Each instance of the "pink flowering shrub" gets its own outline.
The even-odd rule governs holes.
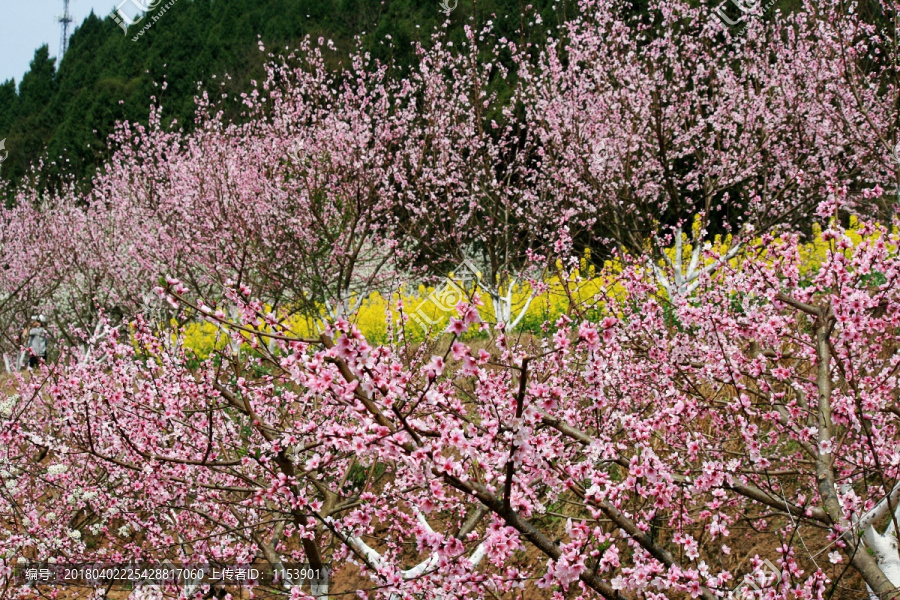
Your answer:
[[[400,336],[385,346],[371,346],[347,321],[339,321],[318,339],[293,339],[288,330],[277,333],[274,354],[263,334],[257,334],[255,355],[228,355],[188,370],[184,355],[137,321],[130,341],[111,334],[97,360],[74,365],[21,385],[20,397],[3,417],[6,487],[1,510],[12,526],[2,541],[3,556],[98,558],[166,557],[201,562],[247,558],[359,566],[376,596],[423,593],[430,597],[483,597],[534,588],[551,597],[617,598],[726,596],[765,557],[781,570],[779,582],[766,589],[777,598],[819,598],[840,581],[863,582],[877,594],[893,589],[900,559],[892,542],[900,497],[896,386],[900,276],[897,234],[864,224],[864,240],[855,245],[836,224],[825,232],[831,248],[811,280],[801,281],[798,238],[766,239],[760,256],[708,276],[690,299],[659,296],[653,276],[638,264],[619,275],[627,294],[606,297],[605,319],[593,324],[562,316],[553,337],[521,342],[497,329],[488,349],[474,349],[452,335],[449,345],[409,347]],[[236,334],[260,317],[257,302],[243,302],[240,318],[226,325]],[[754,560],[746,538],[767,551]]]
[[[0,408],[0,595],[34,597],[8,577],[14,560],[306,563],[334,568],[333,580],[290,595],[322,598],[350,591],[369,598],[600,598],[624,600],[700,597],[826,598],[842,593],[890,598],[899,584],[900,454],[897,449],[900,240],[887,187],[900,173],[889,157],[897,123],[896,40],[831,0],[795,16],[752,21],[740,43],[700,6],[679,1],[653,1],[642,22],[623,4],[585,1],[562,41],[525,49],[490,32],[467,30],[459,53],[439,34],[405,79],[360,52],[345,73],[325,70],[326,45],[306,40],[291,66],[271,64],[266,82],[241,97],[241,122],[229,124],[208,97],[201,97],[194,133],[163,129],[156,110],[148,127],[121,124],[115,154],[87,194],[22,192],[17,206],[0,210],[0,330],[4,352],[18,351],[22,321],[38,308],[50,314],[61,357],[27,374],[10,374]],[[444,330],[412,336],[411,306],[392,301],[377,343],[352,324],[360,302],[376,289],[386,297],[426,272],[445,273],[465,259],[477,262],[470,300],[455,296]],[[566,303],[550,323],[528,324],[537,335],[516,334],[531,301],[551,287]],[[211,327],[222,337],[203,358],[185,348],[184,322]],[[814,253],[803,241],[815,218],[827,223]],[[497,77],[517,83],[511,102],[491,91]],[[578,257],[614,255],[617,263],[594,271]],[[483,323],[473,290],[490,301],[494,323]],[[851,232],[839,225],[851,211],[870,216]],[[211,591],[187,584],[166,594],[195,597]],[[591,272],[590,295],[568,286]]]

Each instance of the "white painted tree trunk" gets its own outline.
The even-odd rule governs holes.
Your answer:
[[[900,587],[900,548],[898,548],[898,537],[895,525],[900,519],[900,483],[892,491],[890,495],[877,504],[872,510],[860,519],[858,525],[863,532],[863,539],[867,546],[872,552],[880,570],[894,586]],[[877,530],[874,523],[890,513],[890,508],[894,509],[892,518],[882,533]]]
[[[361,294],[354,296],[349,295],[337,300],[325,300],[326,313],[331,320],[343,319],[348,319],[358,310],[367,294]],[[324,321],[322,324],[324,328]]]
[[[329,590],[329,581],[327,577],[322,580],[309,580],[310,588],[310,595],[319,600],[328,600]],[[293,580],[290,576],[289,571],[285,569],[282,561],[276,558],[275,560],[270,562],[275,570],[283,574],[285,578],[284,583],[284,588],[288,591],[293,584]]]
[[[530,295],[514,317],[513,314],[513,292],[515,287],[518,282],[518,277],[514,277],[506,288],[505,293],[501,293],[499,287],[487,285],[481,280],[477,283],[488,295],[491,299],[496,322],[504,324],[505,331],[509,332],[515,329],[525,316],[533,300],[534,296]]]
[[[114,331],[118,329],[121,325],[114,327],[109,327],[105,322],[99,322],[96,326],[92,336],[80,347],[81,351],[81,355],[79,358],[79,364],[86,364],[90,361],[94,360],[98,363],[102,363],[107,357],[103,354],[95,358],[93,354],[96,344],[106,338]],[[24,352],[22,355],[24,360]]]
[[[900,519],[900,484],[894,487],[889,496],[883,499],[867,513],[861,517],[854,520],[854,524],[862,533],[863,540],[866,546],[872,553],[879,568],[888,580],[895,586],[900,587],[900,549],[898,549],[898,537],[895,525]],[[877,530],[875,523],[890,513],[893,507],[893,513],[892,518],[882,533]],[[874,600],[878,600],[878,596],[867,586],[870,596]],[[846,484],[841,490],[846,493],[850,488]]]
[[[704,244],[699,240],[695,240],[691,252],[691,256],[686,268],[684,266],[684,254],[683,231],[679,226],[675,231],[675,242],[674,259],[670,259],[668,255],[663,252],[663,257],[671,272],[671,280],[666,272],[654,261],[650,258],[649,263],[659,283],[671,297],[683,297],[688,296],[695,291],[700,284],[700,278],[712,272],[736,256],[743,247],[743,242],[738,242],[731,246],[727,252],[712,263],[701,268],[700,261]]]
[[[160,586],[152,585],[137,585],[128,597],[128,600],[162,600],[163,596]]]
[[[350,542],[369,562],[373,566],[378,569],[386,568],[383,558],[379,553],[365,543],[361,538],[353,536],[348,538]],[[420,576],[438,564],[440,560],[438,554],[433,554],[426,559],[408,570],[401,570],[401,579],[408,580]],[[468,559],[473,567],[478,565],[485,555],[483,542],[476,548]],[[435,533],[430,525],[422,514],[416,510],[416,518],[429,533]],[[390,596],[389,600],[400,600],[400,596],[395,594]],[[443,600],[443,596],[435,596],[433,600]]]
[[[242,342],[240,336],[236,336],[238,339],[230,339],[228,344],[235,359],[240,359],[240,354]],[[229,308],[228,317],[232,323],[238,323],[240,315],[236,307]],[[230,335],[227,328],[223,326],[223,330],[226,335]]]

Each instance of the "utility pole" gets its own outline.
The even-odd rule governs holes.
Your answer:
[[[63,56],[67,50],[68,45],[69,25],[73,20],[69,8],[70,0],[63,0],[64,4],[64,9],[63,14],[58,17],[58,21],[61,25],[61,32],[59,56],[59,61],[61,61]]]

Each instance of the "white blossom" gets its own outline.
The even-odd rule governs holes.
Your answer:
[[[7,417],[11,416],[13,408],[16,402],[19,398],[18,395],[15,395],[0,401],[0,417]]]

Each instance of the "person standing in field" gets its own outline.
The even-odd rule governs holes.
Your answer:
[[[38,366],[42,360],[46,358],[48,335],[47,330],[43,328],[40,315],[33,318],[30,330],[28,327],[23,332],[23,340],[27,339],[28,344],[26,350],[29,354],[28,363],[28,367],[32,369]]]

